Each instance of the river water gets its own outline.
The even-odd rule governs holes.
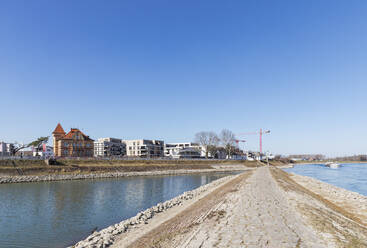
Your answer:
[[[296,165],[292,168],[284,169],[285,171],[290,172],[301,175],[306,176],[312,177],[318,180],[352,191],[357,192],[363,195],[367,196],[367,164],[341,164],[340,168],[334,169],[330,168],[323,165],[315,164],[307,164],[305,165]]]
[[[170,199],[186,191],[192,190],[219,178],[229,175],[229,173],[216,173],[212,174],[204,174],[173,176],[160,176],[91,180],[61,181],[32,183],[4,184],[0,185],[0,248],[41,247],[65,247],[73,244],[89,235],[95,227],[99,230],[133,216],[140,211]]]

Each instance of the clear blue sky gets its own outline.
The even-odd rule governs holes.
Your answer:
[[[303,0],[203,1],[197,0],[175,1],[170,0],[98,1],[2,0],[0,4],[0,89],[1,109],[0,140],[28,142],[40,136],[50,135],[59,121],[65,129],[77,126],[93,138],[106,137],[163,139],[167,142],[191,141],[197,131],[208,130],[218,132],[224,127],[236,133],[254,131],[260,128],[270,129],[272,133],[264,138],[264,149],[277,153],[321,153],[332,155],[367,153],[366,115],[367,67],[367,0]],[[258,137],[248,137],[247,148],[254,149],[258,147]]]

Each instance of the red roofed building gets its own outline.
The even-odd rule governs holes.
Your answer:
[[[53,135],[54,153],[55,157],[93,157],[93,148],[94,150],[93,144],[94,140],[90,138],[78,129],[73,128],[66,134],[59,122],[52,134]]]

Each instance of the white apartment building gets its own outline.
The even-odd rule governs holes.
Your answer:
[[[167,143],[165,146],[164,152],[164,156],[174,158],[196,158],[205,157],[205,149],[199,145],[200,144],[190,142],[188,143]]]
[[[38,151],[33,151],[33,157],[36,157],[49,158],[54,156],[53,147],[51,146],[46,146],[42,147],[42,150],[41,150],[37,152]]]
[[[14,148],[14,144],[10,143],[0,142],[0,156],[11,156],[12,151]]]
[[[126,152],[127,156],[132,157],[152,158],[159,157],[163,157],[164,155],[164,141],[156,140],[150,140],[141,139],[137,140],[126,140],[122,141],[126,144]]]
[[[94,141],[94,156],[97,157],[122,157],[126,155],[126,145],[121,139],[113,138],[101,138],[96,141]]]

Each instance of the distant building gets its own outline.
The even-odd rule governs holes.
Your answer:
[[[149,140],[141,139],[139,140],[126,140],[122,141],[126,144],[126,152],[127,156],[132,157],[152,158],[163,157],[164,155],[164,141],[156,140]]]
[[[33,151],[33,157],[37,157],[48,158],[55,156],[54,155],[53,147],[45,145],[44,145],[41,150],[37,152],[38,151]]]
[[[21,150],[16,152],[15,156],[20,157],[28,158],[29,157],[33,157],[33,153],[35,153],[31,150]]]
[[[55,129],[52,134],[53,134],[54,151],[54,155],[58,157],[93,157],[93,139],[86,135],[77,128],[73,128],[66,134],[59,122]]]
[[[227,154],[226,150],[222,147],[218,147],[218,148],[215,154],[210,154],[209,152],[209,156],[214,158],[217,159],[225,159],[227,158]]]
[[[197,158],[204,157],[205,155],[205,150],[203,156],[203,150],[201,146],[200,147],[198,143],[189,143],[169,143],[165,144],[164,152],[164,156],[174,158]]]
[[[97,157],[122,157],[126,155],[126,144],[122,142],[122,140],[121,139],[111,138],[101,138],[96,141],[94,141],[94,156]]]
[[[0,156],[11,156],[14,148],[14,144],[10,143],[0,142]]]

